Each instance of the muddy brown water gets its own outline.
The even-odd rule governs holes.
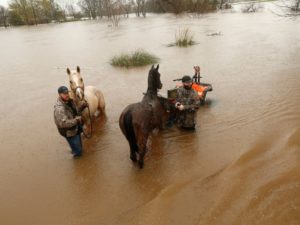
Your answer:
[[[257,14],[227,13],[210,14],[197,18],[188,16],[176,17],[172,15],[151,15],[145,19],[134,18],[123,20],[117,29],[108,27],[106,22],[92,21],[4,29],[0,30],[0,65],[1,127],[0,176],[0,224],[7,225],[80,225],[125,224],[198,225],[283,224],[300,225],[300,30],[299,19],[280,18],[266,11]],[[149,144],[150,148],[145,161],[145,168],[141,171],[129,161],[129,147],[118,126],[119,115],[126,105],[140,100],[145,89],[149,66],[135,69],[117,69],[108,64],[111,56],[141,48],[160,57],[160,70],[164,93],[175,85],[171,80],[192,73],[192,65],[200,65],[203,82],[213,83],[214,91],[208,94],[208,103],[199,109],[197,116],[197,131],[193,133],[180,131],[173,127],[160,132],[155,132]],[[103,91],[107,105],[107,117],[96,121],[93,139],[84,140],[85,155],[79,159],[73,159],[66,141],[59,136],[53,121],[53,106],[57,98],[56,90],[59,85],[68,84],[66,66],[74,69],[76,65],[80,65],[86,85],[94,85]],[[179,27],[189,27],[194,33],[197,45],[187,48],[165,47],[174,40],[174,34]],[[221,36],[207,36],[213,32],[221,32]]]

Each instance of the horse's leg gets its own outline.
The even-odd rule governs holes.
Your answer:
[[[91,129],[91,125],[92,121],[91,120],[91,115],[90,117],[89,112],[86,108],[82,113],[83,125],[83,129],[84,135],[85,133],[88,137],[90,135],[92,131]]]
[[[105,102],[104,97],[101,91],[97,90],[95,92],[96,97],[97,95],[98,101],[98,105],[97,109],[101,112],[100,113],[104,114],[105,112]]]
[[[129,143],[130,147],[130,159],[134,162],[138,161],[137,160],[136,152],[138,152],[138,147],[136,143],[135,133],[134,128],[132,122],[132,116],[131,111],[127,111],[123,113],[122,113],[119,120],[119,125],[122,131]]]
[[[133,162],[137,162],[137,159],[136,152],[138,152],[138,148],[136,144],[137,143],[133,143],[129,142],[130,148],[130,158]]]
[[[148,136],[149,136],[148,132],[142,131],[140,131],[138,135],[138,141],[139,155],[138,164],[141,169],[143,168],[144,164],[144,157],[146,153],[147,148],[147,144]]]

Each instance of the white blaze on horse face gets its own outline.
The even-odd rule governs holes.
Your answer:
[[[79,100],[83,100],[84,96],[84,85],[83,80],[80,74],[76,71],[72,71],[70,75],[70,87],[75,94],[76,96]]]

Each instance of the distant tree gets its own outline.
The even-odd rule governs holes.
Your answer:
[[[125,8],[121,0],[119,0],[111,2],[110,8],[111,16],[109,18],[110,21],[113,26],[118,26],[119,24],[120,19],[121,21],[121,16],[126,14]]]
[[[247,3],[243,5],[242,9],[241,9],[243,13],[251,13],[256,12],[263,8],[264,7],[260,4],[255,2],[250,2],[252,3]]]
[[[32,12],[34,24],[37,25],[38,23],[37,13],[38,9],[38,4],[39,2],[35,0],[36,1],[32,0],[29,0],[29,4],[32,11],[31,14]]]
[[[9,24],[18,26],[19,25],[25,25],[25,23],[22,17],[15,11],[11,11],[9,12],[9,16],[8,18]]]
[[[27,0],[12,0],[9,6],[9,8],[13,11],[13,15],[15,15],[15,17],[12,21],[21,19],[23,24],[29,25],[30,23],[29,16],[30,18],[30,9]],[[16,17],[20,17],[18,19]]]
[[[60,22],[65,20],[65,12],[63,9],[56,1],[52,0],[33,0],[35,2],[36,6],[36,12],[38,19],[38,23],[48,23],[52,21],[56,21]]]
[[[293,10],[298,12],[299,14],[300,8],[300,0],[296,0],[295,2],[294,0],[294,5]]]
[[[275,3],[278,7],[280,10],[280,12],[279,12],[274,13],[280,16],[291,17],[300,16],[300,0],[293,0],[289,1],[285,0],[281,0],[279,3]]]
[[[24,25],[22,24],[30,25],[42,23],[47,23],[53,21],[65,21],[65,13],[57,3],[53,0],[12,0],[9,5],[10,17],[10,23],[13,25]]]
[[[232,6],[230,2],[228,1],[230,0],[220,0],[219,3],[219,9],[228,9],[232,8]]]
[[[144,16],[142,17],[146,17],[146,0],[136,0],[136,14],[139,18],[141,14],[142,15]]]
[[[161,2],[170,6],[173,8],[173,12],[176,14],[183,13],[181,12],[185,11],[184,5],[185,1],[183,0],[160,0]]]
[[[128,2],[127,2],[124,4],[122,6],[124,10],[124,12],[126,16],[127,17],[130,15],[128,14],[132,12],[132,8],[134,5],[134,1],[133,0]]]
[[[176,14],[179,14],[185,12],[190,12],[203,13],[216,10],[217,9],[219,4],[218,0],[148,0],[147,3],[147,8],[149,11],[158,12],[172,12]],[[226,1],[228,0],[222,0],[224,1],[222,2]]]
[[[161,1],[155,0],[148,0],[146,3],[146,7],[148,12],[162,13],[166,12],[165,8],[162,5]]]
[[[110,18],[115,15],[123,15],[127,13],[125,8],[126,4],[125,3],[124,5],[122,0],[103,0],[103,15],[108,16],[106,17]],[[130,3],[129,4],[130,6]]]
[[[55,19],[55,15],[54,2],[52,2],[48,0],[41,0],[39,6],[39,12],[40,22],[43,23],[48,23]]]
[[[121,15],[128,15],[131,11],[132,4],[133,0],[132,1],[116,0],[80,0],[78,4],[80,7],[83,14],[90,18],[95,19],[98,17],[102,18],[102,17],[106,16],[110,20],[119,21]]]
[[[0,26],[8,27],[8,16],[9,14],[7,8],[4,8],[6,7],[0,5]]]
[[[193,0],[194,6],[192,11],[198,13],[204,13],[214,11],[218,8],[219,3],[218,0]],[[222,6],[224,3],[222,2],[221,1]]]
[[[81,0],[80,2],[79,0],[79,5],[85,14],[89,17],[93,19],[96,19],[98,15],[102,17],[101,11],[102,13],[102,9],[103,1],[105,0]]]
[[[69,3],[65,5],[66,11],[67,11],[67,15],[75,17],[76,16],[76,12],[75,8],[73,4],[69,4]]]

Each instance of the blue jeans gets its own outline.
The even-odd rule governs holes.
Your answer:
[[[81,156],[82,154],[82,145],[80,133],[76,135],[71,137],[66,137],[66,139],[68,142],[72,150],[72,154],[75,156]]]

